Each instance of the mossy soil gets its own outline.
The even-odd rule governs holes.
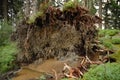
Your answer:
[[[119,62],[120,64],[120,30],[111,30],[107,29],[109,30],[103,30],[99,31],[99,40],[101,41],[101,45],[102,45],[106,48],[114,51],[114,53],[110,55],[110,57],[115,58],[117,62]]]

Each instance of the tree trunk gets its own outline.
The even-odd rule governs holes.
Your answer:
[[[99,17],[102,18],[102,0],[99,0]],[[102,23],[99,23],[99,28],[102,29]]]
[[[8,20],[8,1],[7,0],[3,0],[3,16],[5,21],[7,22]]]
[[[34,14],[36,13],[38,8],[37,7],[37,0],[32,0],[32,1],[31,5],[32,3],[31,7],[32,11],[32,15],[36,15]]]
[[[24,9],[24,13],[26,17],[29,17],[30,15],[30,0],[25,0],[24,3],[25,8]]]

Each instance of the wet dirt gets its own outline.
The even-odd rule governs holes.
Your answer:
[[[64,63],[66,63],[71,66],[75,66],[74,67],[78,66],[79,62],[80,61],[75,61],[68,59],[69,60],[65,60],[59,61],[54,59],[50,59],[45,61],[41,64],[35,64],[33,63],[27,66],[22,66],[21,70],[20,70],[17,72],[15,77],[11,79],[14,80],[32,80],[39,79],[41,75],[45,74],[49,74],[54,75],[54,72],[52,70],[54,69],[57,73],[58,74],[62,74],[63,66],[64,68]]]

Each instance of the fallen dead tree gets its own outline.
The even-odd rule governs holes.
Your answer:
[[[96,47],[93,45],[95,42],[97,35],[97,30],[95,25],[93,24],[98,23],[102,20],[98,17],[93,15],[90,15],[88,10],[78,5],[73,6],[75,7],[71,7],[66,9],[60,10],[59,8],[55,8],[51,6],[42,12],[43,14],[40,15],[36,17],[34,21],[31,23],[26,23],[29,21],[25,19],[21,22],[17,28],[16,32],[13,33],[12,38],[13,40],[17,40],[19,48],[21,49],[20,53],[18,55],[18,61],[21,62],[27,63],[31,62],[40,58],[45,59],[51,58],[55,58],[59,59],[67,55],[71,55],[71,53],[76,53],[74,54],[86,56],[87,55],[90,59],[94,59],[98,53],[97,52],[97,47]]]

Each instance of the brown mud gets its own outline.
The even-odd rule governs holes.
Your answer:
[[[54,59],[51,59],[47,60],[40,64],[33,64],[35,63],[30,64],[27,66],[23,66],[19,72],[17,72],[16,76],[11,80],[32,80],[33,78],[33,80],[41,78],[39,77],[43,75],[45,74],[45,75],[49,74],[53,76],[55,75],[53,71],[52,72],[53,68],[57,73],[58,74],[62,74],[63,66],[64,68],[64,63],[66,63],[71,66],[73,67],[77,67],[80,62],[79,61],[65,60],[59,61]]]

